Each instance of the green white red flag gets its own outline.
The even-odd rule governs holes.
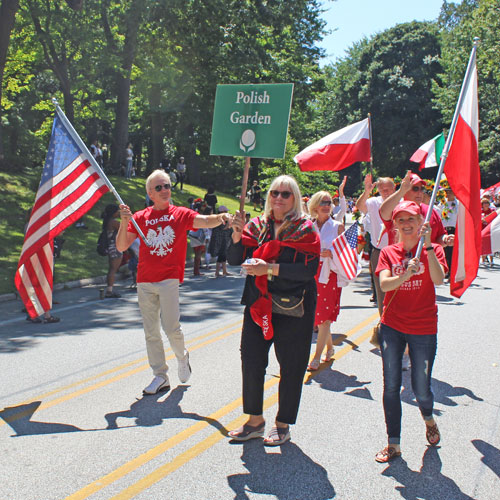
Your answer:
[[[444,134],[440,132],[440,134],[431,139],[417,149],[410,159],[411,162],[419,163],[419,170],[426,168],[434,167],[439,165],[443,149],[444,149],[445,141]]]

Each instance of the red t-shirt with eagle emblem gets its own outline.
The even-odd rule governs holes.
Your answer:
[[[152,246],[148,247],[140,239],[139,260],[137,274],[137,282],[144,282],[149,283],[162,281],[166,279],[179,279],[179,283],[183,281],[187,246],[187,231],[193,229],[193,222],[198,213],[185,207],[180,207],[170,204],[165,210],[156,210],[152,207],[148,207],[134,214],[133,218],[141,229]],[[130,220],[127,231],[138,235],[137,231]]]

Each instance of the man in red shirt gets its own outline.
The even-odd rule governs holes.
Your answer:
[[[187,231],[192,229],[216,227],[232,218],[228,213],[213,215],[201,215],[187,207],[178,207],[171,204],[171,180],[167,173],[162,170],[154,170],[146,181],[146,191],[154,205],[135,213],[133,218],[146,236],[149,247],[141,240],[140,244],[137,277],[138,302],[143,320],[149,362],[154,374],[153,381],[143,390],[144,394],[155,394],[161,390],[168,390],[170,386],[167,374],[168,369],[161,335],[160,320],[178,362],[178,376],[182,383],[187,382],[191,374],[188,351],[186,349],[180,323],[179,302],[179,283],[183,282],[187,245]],[[121,223],[116,239],[116,248],[123,253],[139,235],[131,221],[132,214],[128,205],[120,205]]]

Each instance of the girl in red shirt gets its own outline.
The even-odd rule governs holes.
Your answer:
[[[443,282],[447,267],[443,249],[440,245],[431,243],[431,229],[428,223],[424,224],[418,205],[410,201],[403,201],[397,205],[392,214],[394,225],[399,233],[400,242],[382,249],[376,272],[379,276],[381,288],[385,293],[384,310],[381,320],[380,342],[383,364],[384,387],[383,402],[389,444],[375,456],[376,461],[384,463],[400,455],[401,408],[402,359],[405,346],[409,346],[412,386],[420,410],[426,425],[426,438],[430,445],[438,445],[441,436],[433,417],[433,394],[431,388],[431,373],[436,352],[437,312],[435,297],[435,286]],[[424,246],[419,260],[415,256],[420,237],[424,235]]]

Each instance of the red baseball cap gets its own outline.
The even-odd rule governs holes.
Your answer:
[[[408,213],[412,215],[420,215],[421,213],[420,208],[415,202],[411,201],[403,201],[398,204],[394,209],[392,215],[392,219],[394,220],[399,213],[404,212]]]
[[[426,185],[426,182],[416,174],[415,173],[411,173],[411,183],[412,185],[416,185],[421,184]]]

